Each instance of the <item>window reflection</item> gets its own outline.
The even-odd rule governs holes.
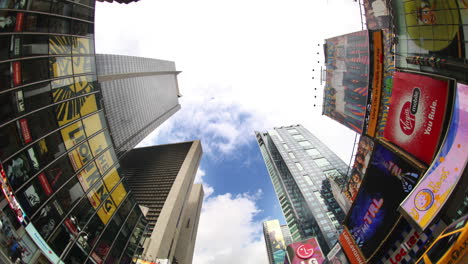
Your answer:
[[[51,57],[50,60],[51,72],[51,76],[55,78],[60,77],[71,75],[73,74],[71,59],[71,57]]]
[[[50,36],[49,43],[49,54],[54,55],[67,55],[71,54],[72,37],[64,36]]]
[[[53,200],[43,207],[36,216],[32,220],[33,223],[38,230],[41,235],[45,239],[50,236],[51,233],[57,226],[60,223],[61,219],[60,215],[63,215],[63,210],[58,203],[57,200]]]
[[[48,64],[48,59],[33,59],[35,60],[30,60],[24,61],[21,63],[22,67],[22,71],[23,83],[25,84],[40,81],[49,79]],[[15,70],[15,68],[12,69]]]
[[[20,136],[18,133],[17,123],[15,122],[14,122],[0,128],[0,158],[4,160],[8,157],[13,154],[21,148],[23,144]]]
[[[66,181],[72,176],[74,172],[67,155],[65,155],[55,162],[48,167],[47,168],[44,172],[45,175],[49,184],[54,191],[61,187],[65,181]]]
[[[26,150],[10,160],[4,164],[4,166],[9,182],[13,189],[17,189],[20,186],[25,182],[35,173],[36,169],[33,164],[35,163],[29,159],[29,154]]]
[[[19,193],[17,196],[21,202],[22,207],[25,211],[28,216],[33,215],[40,206],[44,203],[47,198],[46,194],[38,179],[36,178],[31,182],[24,188]]]

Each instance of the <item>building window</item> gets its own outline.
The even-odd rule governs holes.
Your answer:
[[[313,185],[313,183],[308,175],[304,175],[304,178],[306,182],[310,185]],[[308,196],[308,193],[306,193],[306,196]]]
[[[284,143],[283,146],[285,149],[289,149],[289,146],[288,145]]]
[[[311,144],[310,142],[306,140],[307,141],[302,141],[298,142],[300,146],[304,147],[308,147],[312,145]]]
[[[292,136],[295,140],[300,140],[304,139],[304,136],[300,134],[297,134]]]
[[[320,155],[320,152],[316,149],[307,149],[306,152],[309,156],[316,156]]]
[[[298,169],[298,170],[303,171],[304,169],[300,163],[298,162],[295,163],[295,164]]]
[[[290,129],[287,129],[288,133],[293,134],[295,134],[300,133],[294,128]]]
[[[330,164],[326,158],[318,158],[320,159],[315,159],[314,162],[318,165],[316,166],[322,167],[329,166]]]
[[[293,152],[288,152],[289,156],[293,159],[295,159],[296,158]]]

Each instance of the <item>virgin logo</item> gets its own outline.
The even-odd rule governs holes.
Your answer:
[[[312,245],[308,244],[304,244],[300,246],[296,249],[296,255],[301,258],[303,259],[307,259],[311,257],[314,253],[314,249],[313,249]]]
[[[412,114],[411,109],[411,102],[407,101],[409,102],[404,103],[400,115],[400,126],[403,132],[407,135],[411,135],[413,132],[415,128],[415,116]]]

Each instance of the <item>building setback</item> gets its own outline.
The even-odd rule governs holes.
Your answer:
[[[331,186],[328,177],[339,175],[343,178],[347,171],[347,165],[325,145],[301,125],[276,128],[265,133],[255,132],[259,146],[276,193],[294,242],[301,241],[314,236],[318,240],[323,251],[327,253],[337,241],[338,233],[341,229],[341,223],[344,219],[345,214],[334,198]]]
[[[201,141],[197,141],[132,149],[127,153],[121,162],[123,173],[127,178],[132,191],[139,204],[150,209],[146,216],[148,220],[148,227],[144,234],[146,238],[141,258],[150,261],[156,259],[169,259],[171,263],[179,263],[183,264],[192,262],[193,253],[201,207],[203,200],[203,190],[201,185],[193,184],[202,153]]]
[[[279,221],[275,219],[263,222],[263,232],[267,250],[269,262],[269,264],[283,264],[286,253],[286,246],[292,243],[292,238],[287,225],[280,225]]]
[[[174,62],[139,57],[104,54],[96,54],[96,60],[98,76],[101,83],[104,106],[112,135],[116,148],[117,154],[120,158],[128,151],[132,149],[141,141],[171,116],[181,108],[178,100],[180,96],[177,78],[177,73]]]

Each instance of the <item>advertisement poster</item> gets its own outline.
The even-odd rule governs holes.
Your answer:
[[[403,217],[389,238],[388,238],[386,243],[382,247],[381,254],[370,262],[378,264],[405,264],[412,263],[420,257],[424,252],[426,248],[425,247],[443,231],[445,225],[444,225],[439,221],[423,232],[414,229]]]
[[[374,143],[372,139],[366,136],[362,135],[359,142],[350,178],[346,189],[345,194],[351,205],[354,200],[356,196],[367,169],[372,153],[374,147]]]
[[[361,31],[328,39],[327,38],[325,46],[326,68],[326,82],[324,91],[323,114],[339,122],[358,133],[362,133],[366,111],[369,80],[369,31]]]
[[[365,260],[351,235],[346,227],[344,227],[344,229],[339,238],[340,245],[341,245],[343,250],[348,258],[351,264],[366,264],[366,260]]]
[[[447,201],[460,178],[467,163],[468,153],[468,85],[458,84],[455,104],[449,128],[444,142],[433,164],[428,170],[421,181],[401,205],[402,212],[415,222],[420,229],[425,230]]]
[[[274,261],[274,264],[283,264],[285,253],[286,248],[283,235],[282,232],[281,227],[278,221],[267,221],[264,225],[264,232],[268,232],[268,236],[270,244],[270,249],[272,253]]]
[[[371,30],[387,28],[390,26],[390,22],[389,11],[386,0],[364,0],[363,2],[365,10],[365,13],[367,28]]]
[[[338,243],[336,243],[336,244],[327,255],[327,258],[330,264],[349,264],[349,263],[344,252],[343,251],[341,245]]]
[[[382,92],[383,72],[383,34],[381,30],[376,32],[372,32],[373,46],[373,63],[372,80],[372,84],[370,88],[371,98],[371,105],[370,110],[366,119],[366,134],[372,137],[375,137],[377,126],[378,117],[380,108],[380,101]]]
[[[44,255],[53,263],[59,264],[63,264],[63,263],[55,253],[48,245],[32,224],[28,224],[25,228],[26,232],[29,234],[32,239],[38,246]]]
[[[384,138],[397,145],[427,164],[431,163],[437,147],[442,129],[447,101],[448,85],[448,81],[440,80],[425,76],[400,72],[396,72],[394,75],[392,96],[388,116],[387,125],[384,131]]]
[[[385,147],[380,144],[376,144],[374,148],[374,152],[367,170],[365,178],[353,204],[344,222],[356,244],[359,248],[366,259],[370,258],[375,251],[384,240],[397,222],[400,217],[397,209],[400,203],[410,192],[413,189],[420,177],[420,171]]]
[[[310,239],[299,242],[294,243],[287,246],[287,250],[290,261],[291,264],[302,264],[306,263],[321,264],[326,260],[316,238],[310,238]]]

